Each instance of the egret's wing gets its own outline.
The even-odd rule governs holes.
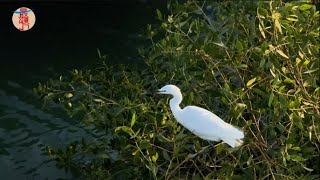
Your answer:
[[[240,130],[233,126],[225,122],[220,118],[216,115],[205,109],[194,106],[188,106],[182,110],[182,112],[180,115],[180,122],[182,119],[182,125],[195,134],[204,139],[216,141],[225,138],[225,137],[235,139],[239,139],[243,138],[244,134]]]

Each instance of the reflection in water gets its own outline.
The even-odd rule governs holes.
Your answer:
[[[0,88],[0,171],[1,179],[11,180],[12,179],[49,179],[64,178],[68,179],[72,178],[71,174],[56,168],[55,162],[49,160],[47,156],[42,152],[46,144],[54,147],[63,146],[76,140],[80,140],[82,136],[88,139],[99,136],[102,134],[94,133],[89,129],[85,129],[80,126],[78,122],[63,119],[47,113],[43,111],[36,106],[28,103],[28,100],[34,104],[34,97],[30,91],[27,91],[14,82],[8,82],[9,87],[5,90]],[[7,92],[14,92],[19,91],[19,96],[12,95]]]

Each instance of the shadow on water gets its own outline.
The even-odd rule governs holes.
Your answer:
[[[46,145],[55,147],[64,146],[83,137],[91,141],[100,137],[102,133],[97,132],[91,127],[82,127],[79,122],[68,118],[65,114],[57,112],[47,112],[42,109],[42,102],[34,96],[31,90],[39,82],[45,83],[49,78],[63,74],[75,68],[89,67],[96,63],[98,47],[103,54],[108,55],[110,61],[114,63],[135,61],[138,57],[136,50],[146,44],[140,35],[146,28],[146,24],[154,22],[155,9],[165,5],[165,0],[160,4],[153,4],[146,0],[139,0],[133,1],[129,4],[106,0],[104,3],[37,3],[30,4],[26,3],[22,5],[34,10],[37,19],[36,24],[29,32],[18,32],[12,25],[11,19],[13,11],[19,7],[15,4],[5,3],[0,6],[0,22],[5,22],[8,28],[0,28],[0,35],[4,43],[0,43],[1,54],[0,65],[0,179],[10,180],[21,179],[72,179],[73,175],[57,168],[55,162],[51,161],[43,151]],[[29,42],[22,44],[17,42]]]

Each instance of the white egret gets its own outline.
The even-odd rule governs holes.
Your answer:
[[[182,109],[181,109],[179,105],[182,101],[182,95],[179,88],[174,85],[166,85],[157,91],[158,94],[168,94],[174,96],[170,101],[170,108],[176,120],[187,129],[199,137],[205,140],[214,141],[222,141],[226,143],[232,147],[240,146],[243,142],[241,139],[244,137],[244,133],[237,128],[225,122],[220,118],[218,116],[207,110],[196,106],[188,106]]]

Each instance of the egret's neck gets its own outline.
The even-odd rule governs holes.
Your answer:
[[[172,111],[172,112],[176,119],[180,119],[178,118],[177,118],[181,110],[180,106],[179,105],[182,101],[182,94],[180,93],[176,93],[178,94],[174,94],[172,99],[170,101],[170,107]]]

